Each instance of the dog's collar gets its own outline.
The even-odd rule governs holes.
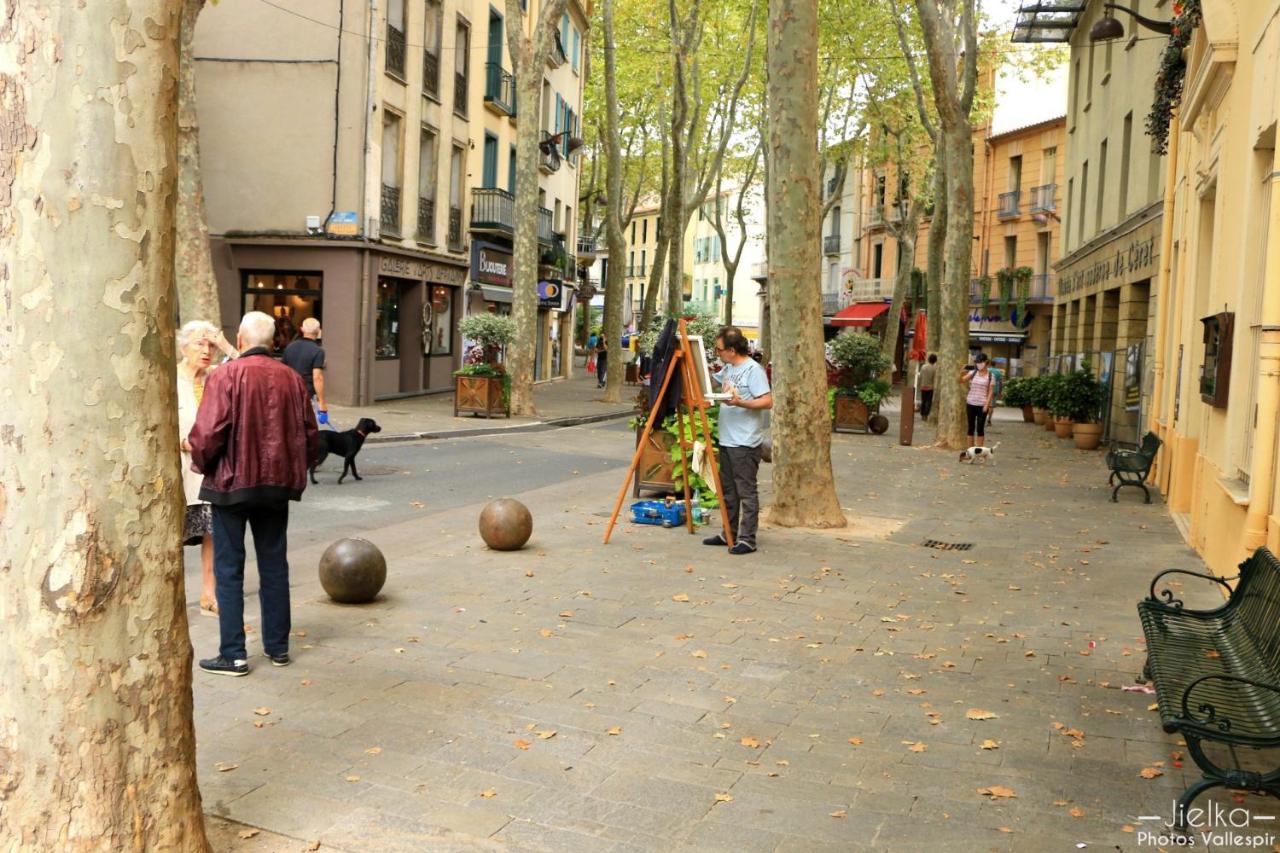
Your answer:
[[[360,431],[361,430],[356,429],[355,431],[357,435],[358,435],[362,438],[366,438],[368,433]]]

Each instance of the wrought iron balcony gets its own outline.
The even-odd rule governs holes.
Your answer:
[[[1017,190],[999,194],[997,216],[1000,219],[1011,219],[1020,216],[1019,205],[1020,192]]]
[[[842,294],[839,292],[822,292],[823,316],[832,316],[842,308]]]
[[[431,245],[435,245],[435,203],[434,199],[419,197],[418,204],[417,238]]]
[[[579,236],[577,246],[577,254],[580,259],[593,259],[598,255],[595,237]]]
[[[514,196],[509,192],[500,188],[487,188],[477,187],[472,189],[471,224],[471,231],[496,231],[510,235],[514,233]]]
[[[467,75],[464,73],[455,73],[454,106],[454,111],[460,115],[465,117],[468,112],[468,92],[469,88]]]
[[[883,226],[884,222],[884,207],[881,205],[872,205],[868,211],[868,219],[869,227],[876,227]]]
[[[1055,211],[1056,207],[1055,197],[1056,193],[1056,184],[1050,183],[1031,188],[1031,199],[1029,209],[1031,213]]]
[[[829,255],[836,255],[840,254],[841,248],[841,236],[837,233],[825,235],[823,239],[824,254]]]
[[[430,51],[424,50],[424,65],[423,88],[424,93],[435,99],[439,99],[440,65],[439,57]]]
[[[386,44],[385,71],[403,80],[405,76],[406,52],[406,39],[403,31],[388,23],[386,33]]]
[[[1051,273],[1033,275],[1029,297],[1030,301],[1047,301],[1052,302],[1054,299],[1054,289],[1055,275]]]
[[[503,69],[500,62],[487,62],[486,67],[486,82],[484,96],[485,106],[497,115],[504,116],[515,116],[516,93],[514,76]]]
[[[895,283],[893,278],[883,277],[882,278],[860,279],[855,279],[851,284],[846,286],[841,295],[842,302],[840,308],[844,307],[855,302],[872,302],[892,299]]]
[[[543,207],[538,207],[538,219],[537,238],[539,243],[546,245],[552,245],[553,241],[553,214],[550,209]]]
[[[382,234],[400,237],[400,220],[401,188],[382,183],[381,190],[381,204],[380,227]]]
[[[767,281],[768,275],[768,266],[767,262],[757,262],[752,265],[751,272],[751,278],[756,281],[761,282]]]
[[[459,207],[450,207],[448,233],[448,249],[452,252],[459,252],[463,251],[462,225],[462,209]]]

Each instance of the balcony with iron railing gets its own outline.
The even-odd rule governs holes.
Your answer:
[[[515,116],[516,91],[514,76],[503,69],[500,63],[489,61],[486,65],[486,82],[484,96],[485,107],[499,116]]]
[[[857,279],[844,289],[842,296],[845,300],[841,307],[857,302],[872,302],[892,299],[895,285],[894,279],[890,277]]]
[[[405,80],[406,50],[406,39],[403,31],[388,23],[386,29],[386,44],[385,67],[386,72],[395,76],[400,80]]]
[[[424,50],[423,92],[433,99],[439,99],[440,67],[439,56],[428,50]]]
[[[840,254],[841,248],[841,239],[839,233],[824,235],[823,242],[824,254],[829,256]]]
[[[463,213],[461,208],[451,206],[449,212],[448,234],[447,238],[448,250],[452,252],[460,252],[464,250],[464,246],[462,232]]]
[[[1031,197],[1029,209],[1031,213],[1055,211],[1056,207],[1055,195],[1056,191],[1056,184],[1050,183],[1031,188]]]
[[[756,281],[763,282],[767,281],[768,275],[768,266],[767,262],[755,262],[751,268],[751,278]]]
[[[1042,302],[1051,302],[1055,299],[1053,291],[1055,279],[1055,275],[1051,273],[1033,275],[1029,282],[1027,299],[1029,303]],[[979,278],[972,278],[970,284],[970,298],[971,304],[981,304],[983,296],[983,287]],[[992,274],[990,284],[991,290],[988,298],[991,305],[998,305],[1000,297],[1000,285],[997,277]],[[1009,299],[1015,303],[1018,299],[1018,285],[1016,279]]]
[[[873,204],[868,209],[868,223],[869,227],[880,227],[884,225],[884,216],[885,210],[883,205]]]
[[[419,197],[418,201],[417,238],[426,243],[432,245],[436,244],[435,231],[435,199]]]
[[[474,187],[472,191],[472,198],[470,227],[471,231],[498,232],[510,235],[514,234],[514,196],[506,190],[495,187]]]
[[[580,259],[594,259],[598,255],[596,240],[594,237],[586,236],[579,236],[577,243],[577,254]]]
[[[998,201],[997,218],[1003,220],[1016,218],[1020,215],[1019,204],[1020,191],[1015,190],[999,194]]]
[[[552,174],[560,167],[560,150],[556,142],[552,142],[553,134],[543,129],[540,133],[539,158],[539,168],[545,174]]]
[[[468,78],[465,73],[455,73],[454,94],[454,111],[461,116],[466,117],[468,113],[468,95],[469,87]]]
[[[384,183],[381,187],[380,228],[382,234],[396,237],[400,236],[400,219],[401,191],[400,187],[388,185]]]

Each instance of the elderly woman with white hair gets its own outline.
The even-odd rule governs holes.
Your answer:
[[[217,615],[213,570],[212,516],[210,505],[198,497],[203,477],[194,471],[187,437],[194,424],[203,394],[205,378],[213,368],[213,351],[216,347],[229,357],[235,357],[236,353],[220,330],[207,321],[193,320],[183,325],[177,334],[180,357],[177,372],[177,386],[181,463],[186,509],[182,538],[184,545],[200,545],[202,550],[202,587],[200,597],[200,612],[210,615]]]

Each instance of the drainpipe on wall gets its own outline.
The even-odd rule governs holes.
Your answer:
[[[1268,244],[1263,283],[1264,290],[1261,316],[1255,434],[1250,481],[1250,500],[1245,524],[1244,545],[1250,552],[1267,543],[1268,537],[1268,523],[1274,497],[1277,430],[1277,409],[1280,405],[1280,288],[1274,285],[1280,274],[1280,204],[1275,203],[1280,197],[1280,147],[1273,150],[1272,170],[1269,177],[1272,199],[1268,229]]]
[[[1165,187],[1162,211],[1161,246],[1161,262],[1156,286],[1157,318],[1154,346],[1154,387],[1148,427],[1166,442],[1158,456],[1150,477],[1153,482],[1160,482],[1164,477],[1161,469],[1169,458],[1168,435],[1172,428],[1172,416],[1167,419],[1169,430],[1161,430],[1162,405],[1164,396],[1165,348],[1168,337],[1168,317],[1172,308],[1171,281],[1173,258],[1173,236],[1180,127],[1179,115],[1175,114],[1171,122],[1166,167]]]
[[[364,144],[361,165],[359,233],[365,247],[361,259],[359,323],[356,336],[357,350],[356,402],[360,405],[372,404],[371,382],[368,374],[368,351],[371,347],[368,334],[370,324],[367,318],[369,299],[369,257],[367,225],[368,195],[368,166],[372,151],[370,136],[370,119],[375,99],[377,47],[378,40],[375,36],[375,27],[377,23],[377,0],[369,0],[369,12],[367,22],[367,42],[366,95],[363,119]]]

